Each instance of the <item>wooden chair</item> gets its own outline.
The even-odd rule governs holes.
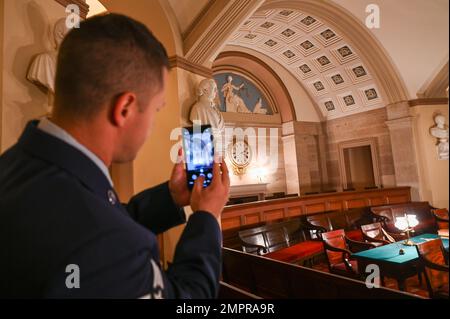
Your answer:
[[[440,236],[449,237],[449,213],[447,209],[432,209],[432,212],[436,221],[438,228],[438,233]]]
[[[425,275],[428,290],[431,298],[449,298],[449,269],[444,253],[444,248],[441,239],[435,239],[416,245],[416,247],[419,257],[419,267],[421,268]]]
[[[393,243],[395,242],[395,238],[390,234],[383,229],[381,223],[377,222],[378,223],[367,224],[369,225],[363,225],[361,226],[361,230],[364,240],[373,244],[376,246],[380,246],[388,244]]]
[[[358,265],[356,260],[351,260],[352,251],[351,249],[359,251],[376,247],[372,244],[354,241],[346,237],[344,229],[341,229],[321,234],[327,259],[330,273],[341,275],[347,277],[358,279],[363,279],[358,270]]]

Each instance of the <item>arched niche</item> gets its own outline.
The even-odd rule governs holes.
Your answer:
[[[168,180],[174,165],[170,157],[171,151],[177,141],[170,140],[171,132],[180,126],[181,112],[179,105],[180,97],[179,68],[174,68],[169,73],[166,89],[166,105],[157,115],[151,135],[144,144],[135,160],[131,163],[115,165],[111,168],[113,179],[122,201],[127,202],[129,197],[143,190]],[[173,17],[171,17],[167,7],[158,0],[143,1],[139,0],[101,0],[101,2],[109,12],[124,14],[145,24],[165,47],[169,57],[175,56],[181,52],[182,48],[178,31],[174,28]],[[165,263],[172,260],[176,244],[182,232],[182,228],[174,228],[159,236],[161,259]]]
[[[145,1],[139,0],[129,0],[125,1],[121,0],[99,0],[109,12],[111,12],[123,14],[133,18],[145,24],[152,32],[164,45],[169,56],[172,56],[180,52],[180,36],[174,28],[173,19],[168,12],[168,8],[158,0]]]
[[[115,183],[122,201],[127,201],[130,196],[148,187],[165,181],[170,174],[173,164],[169,155],[174,142],[168,138],[173,128],[179,127],[178,88],[177,69],[170,71],[166,91],[166,106],[157,116],[151,137],[146,142],[133,163],[117,165],[113,165],[112,169],[112,173]],[[121,1],[123,0],[100,0],[108,12],[123,14],[135,19],[145,24],[164,46],[169,56],[176,55],[177,49],[177,34],[173,31],[169,16],[164,8],[158,0],[147,1],[133,0]],[[155,149],[161,150],[158,152],[154,152]]]

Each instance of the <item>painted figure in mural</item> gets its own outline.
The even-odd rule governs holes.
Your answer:
[[[267,114],[267,109],[263,108],[262,102],[262,98],[260,97],[257,102],[253,111],[253,113],[258,114],[265,114],[263,115]]]
[[[69,30],[66,26],[66,19],[61,17],[55,24],[53,31],[53,35],[55,43],[55,49],[38,55],[32,60],[27,76],[28,80],[43,90],[48,94],[49,100],[47,107],[49,113],[53,102],[53,97],[55,89],[54,84],[55,80],[57,57],[58,50],[61,43]]]
[[[445,117],[442,115],[437,115],[434,119],[436,126],[432,127],[430,130],[430,134],[438,139],[437,149],[438,151],[438,155],[440,160],[448,160],[449,158],[449,134],[448,127],[446,127],[445,122]]]
[[[241,90],[244,86],[244,82],[238,87],[232,83],[233,79],[230,74],[227,78],[227,83],[223,85],[222,90],[221,90],[224,95],[225,99],[226,111],[229,112],[247,113],[251,113],[251,112],[246,105],[242,98],[234,93],[235,90]]]
[[[198,100],[192,107],[189,118],[191,122],[197,121],[201,122],[201,125],[210,124],[214,130],[218,133],[223,134],[225,127],[223,116],[215,104],[218,89],[216,83],[213,79],[203,79],[199,84],[197,90],[197,96]]]

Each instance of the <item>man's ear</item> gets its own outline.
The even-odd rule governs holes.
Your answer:
[[[132,113],[136,111],[136,107],[137,99],[134,93],[127,92],[118,96],[115,101],[112,108],[112,119],[113,125],[120,126],[118,127],[123,127],[128,119]]]

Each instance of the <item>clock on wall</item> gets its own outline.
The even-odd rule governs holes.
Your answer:
[[[228,149],[228,156],[232,165],[234,173],[237,175],[241,175],[245,174],[245,169],[249,166],[251,159],[252,153],[249,144],[244,140],[236,141],[235,139],[230,145]]]

